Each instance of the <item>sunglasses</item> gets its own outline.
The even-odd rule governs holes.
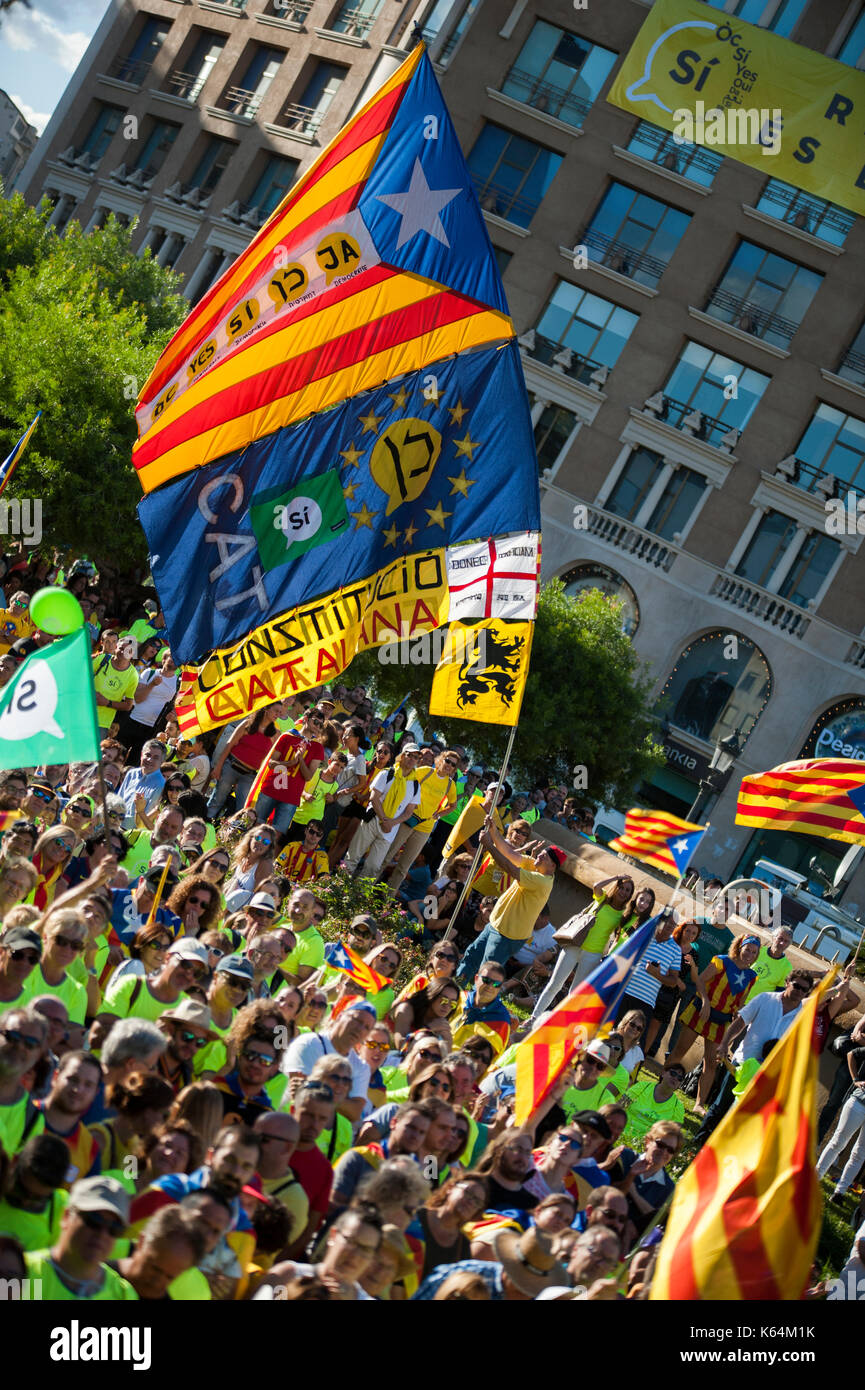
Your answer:
[[[353,1077],[351,1073],[334,1074],[332,1073],[330,1077],[331,1083],[338,1082],[344,1083],[349,1085],[353,1082]]]
[[[207,946],[206,948],[210,956],[220,959],[224,956],[224,951],[220,948],[211,946]]]
[[[202,908],[207,908],[210,904],[211,898],[191,897],[187,901],[187,906],[196,906]]]
[[[247,991],[249,987],[249,981],[244,977],[239,977],[225,973],[226,988]]]
[[[321,1008],[322,1009],[327,1007],[327,1000],[322,998],[322,999],[317,998],[309,1001],[308,1000],[307,1007]]]
[[[390,1045],[386,1043],[367,1042],[365,1045],[367,1049],[382,1054],[387,1053],[390,1049]]]
[[[180,1032],[179,1036],[180,1040],[188,1044],[194,1045],[197,1051],[208,1045],[208,1039],[199,1036],[187,1030]]]
[[[572,1148],[581,1150],[583,1146],[582,1139],[573,1137],[563,1132],[557,1132],[557,1137],[560,1142],[567,1144]]]
[[[143,949],[149,949],[157,953],[164,954],[168,951],[170,943],[163,941],[149,942]]]
[[[658,1147],[670,1154],[673,1155],[677,1154],[678,1149],[676,1145],[665,1142],[659,1139],[653,1139],[653,1143]]]
[[[249,914],[255,917],[271,920],[275,915],[274,910],[263,908],[255,908],[249,907],[247,910]]]
[[[0,1034],[10,1042],[33,1049],[42,1047],[42,1039],[21,1033],[18,1029],[0,1029]]]
[[[179,965],[186,973],[190,974],[195,981],[200,981],[204,979],[208,973],[205,967],[199,962],[195,962],[183,959],[182,957],[175,957]]]
[[[84,941],[69,938],[63,935],[56,935],[53,939],[56,946],[72,950],[77,953],[83,952],[86,948]]]
[[[65,852],[71,852],[74,847],[74,842],[68,842],[61,839],[54,840],[54,847],[59,850]]]
[[[23,948],[10,950],[11,959],[18,962],[25,962],[32,966],[39,964],[41,958],[39,953]]]
[[[261,1052],[255,1049],[245,1048],[242,1054],[245,1059],[254,1062],[259,1062],[266,1066],[272,1065],[276,1059],[274,1054]]]
[[[460,958],[454,954],[443,952],[438,952],[432,959],[447,961],[455,963]]]
[[[427,1083],[432,1089],[450,1091],[450,1083],[441,1078],[433,1077]]]
[[[627,1216],[608,1207],[602,1207],[597,1209],[608,1221],[612,1221],[623,1225],[627,1218]]]
[[[116,1217],[104,1215],[97,1212],[79,1212],[80,1219],[88,1229],[95,1231],[106,1231],[115,1239],[119,1239],[126,1231],[126,1225]]]
[[[503,987],[504,981],[493,977],[480,975],[479,979],[482,985],[487,985],[499,989]]]
[[[55,799],[53,794],[41,788],[32,787],[28,789],[29,795],[33,796],[47,803],[51,802]]]
[[[593,1067],[591,1068],[600,1069],[606,1065],[602,1060],[592,1056],[584,1056],[583,1061],[583,1065]]]
[[[441,1056],[438,1050],[426,1049],[420,1051],[418,1055],[423,1059],[429,1059],[437,1061],[441,1061]]]
[[[446,765],[451,766],[458,766],[459,760],[455,758],[447,758],[444,760]]]
[[[29,605],[29,601],[22,599],[16,599],[12,601],[12,607],[20,609],[26,609]]]
[[[86,806],[78,804],[71,804],[66,807],[67,814],[90,815],[90,808]]]

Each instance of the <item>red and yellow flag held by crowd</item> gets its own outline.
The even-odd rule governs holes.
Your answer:
[[[736,823],[763,829],[774,829],[807,834],[858,844],[865,844],[865,764],[855,759],[819,759],[792,762],[743,778],[737,802]]]
[[[815,1167],[815,1128],[818,1052],[813,1028],[821,1001],[834,976],[832,970],[804,1004],[796,1020],[770,1054],[736,1105],[729,1111],[677,1184],[649,1295],[654,1300],[701,1301],[800,1300],[808,1283],[821,1226],[822,1198]]]
[[[666,811],[633,808],[627,812],[624,833],[610,842],[610,850],[638,859],[665,873],[678,877],[684,872],[707,828],[684,820]]]

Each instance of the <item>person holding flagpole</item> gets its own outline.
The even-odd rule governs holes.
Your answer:
[[[533,842],[526,845],[524,853],[516,851],[494,824],[493,815],[488,813],[480,839],[497,864],[511,876],[512,882],[494,906],[487,924],[465,953],[459,966],[458,979],[461,983],[470,981],[485,961],[492,960],[503,966],[523,942],[531,938],[538,915],[549,899],[556,870],[562,866],[566,857],[564,852],[556,846]]]

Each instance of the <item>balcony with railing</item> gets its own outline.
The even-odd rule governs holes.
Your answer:
[[[710,184],[723,160],[722,156],[702,146],[685,143],[676,143],[672,134],[648,122],[640,122],[629,143],[628,150],[651,163],[703,186]]]
[[[532,328],[519,339],[520,346],[526,351],[531,358],[560,372],[571,379],[599,389],[605,382],[609,373],[609,368],[598,361],[582,355],[549,339]]]
[[[248,0],[204,0],[204,4],[219,5],[224,8],[242,11],[246,9]]]
[[[108,76],[116,80],[140,87],[153,64],[153,59],[116,58],[109,67]]]
[[[800,639],[805,635],[811,622],[810,616],[801,608],[780,598],[762,587],[747,582],[734,575],[719,572],[711,588],[712,595],[746,615],[756,619],[789,637]]]
[[[290,104],[285,106],[277,119],[276,125],[303,135],[311,137],[316,135],[324,118],[324,113],[316,108],[297,104]]]
[[[862,486],[840,479],[834,474],[802,460],[794,455],[790,455],[779,463],[774,470],[776,476],[806,492],[814,494],[822,503],[829,498],[845,497],[850,492],[857,498],[865,497],[865,490]]]
[[[721,419],[707,414],[691,404],[679,401],[660,392],[645,403],[644,411],[656,419],[696,439],[730,451],[738,441],[740,431]]]
[[[170,73],[166,81],[166,89],[170,94],[190,103],[195,103],[202,90],[209,73],[209,71],[197,74],[175,70]]]
[[[540,204],[541,198],[529,198],[515,193],[504,185],[488,179],[482,173],[472,173],[472,180],[482,211],[498,217],[519,227],[527,228]]]
[[[264,96],[252,90],[232,86],[228,88],[219,104],[219,108],[232,114],[251,120],[256,116]]]
[[[777,340],[784,344],[789,343],[799,327],[797,322],[767,310],[753,302],[741,298],[727,291],[719,284],[711,292],[704,311],[709,315],[757,338],[771,342]]]
[[[378,17],[377,13],[369,13],[358,7],[348,4],[343,7],[331,23],[327,26],[329,31],[360,39],[365,39],[376,23]]]
[[[555,84],[544,81],[529,71],[514,67],[509,71],[502,88],[503,94],[579,129],[592,107],[591,102],[578,97],[572,92]],[[442,57],[447,57],[448,47],[446,43]]]
[[[655,287],[666,269],[667,262],[646,252],[637,250],[624,242],[613,238],[588,226],[576,239],[578,244],[583,244],[588,248],[591,260],[609,269],[650,287]]]
[[[837,375],[858,385],[865,386],[865,353],[850,348],[844,355],[838,368]]]
[[[595,506],[589,506],[587,532],[594,538],[656,570],[669,571],[679,553],[678,549],[652,533],[635,526],[622,518]]]
[[[777,180],[770,179],[757,202],[757,209],[795,228],[835,245],[841,245],[856,221],[855,214],[827,200],[807,194],[801,190]]]

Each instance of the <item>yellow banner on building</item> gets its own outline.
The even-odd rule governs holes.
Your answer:
[[[182,671],[175,709],[183,736],[221,726],[296,693],[334,681],[348,666],[358,652],[430,632],[448,621],[449,593],[444,549],[433,549],[403,557],[375,575],[303,605],[262,625],[242,641],[213,653],[200,668]]]
[[[486,722],[510,727],[517,723],[528,673],[534,622],[485,619],[469,625],[457,621],[450,625],[432,683],[429,709],[430,715]]]
[[[671,132],[677,139],[703,145],[780,180],[859,213],[865,213],[865,73],[712,8],[699,0],[656,0],[619,71],[608,98],[610,102]]]

